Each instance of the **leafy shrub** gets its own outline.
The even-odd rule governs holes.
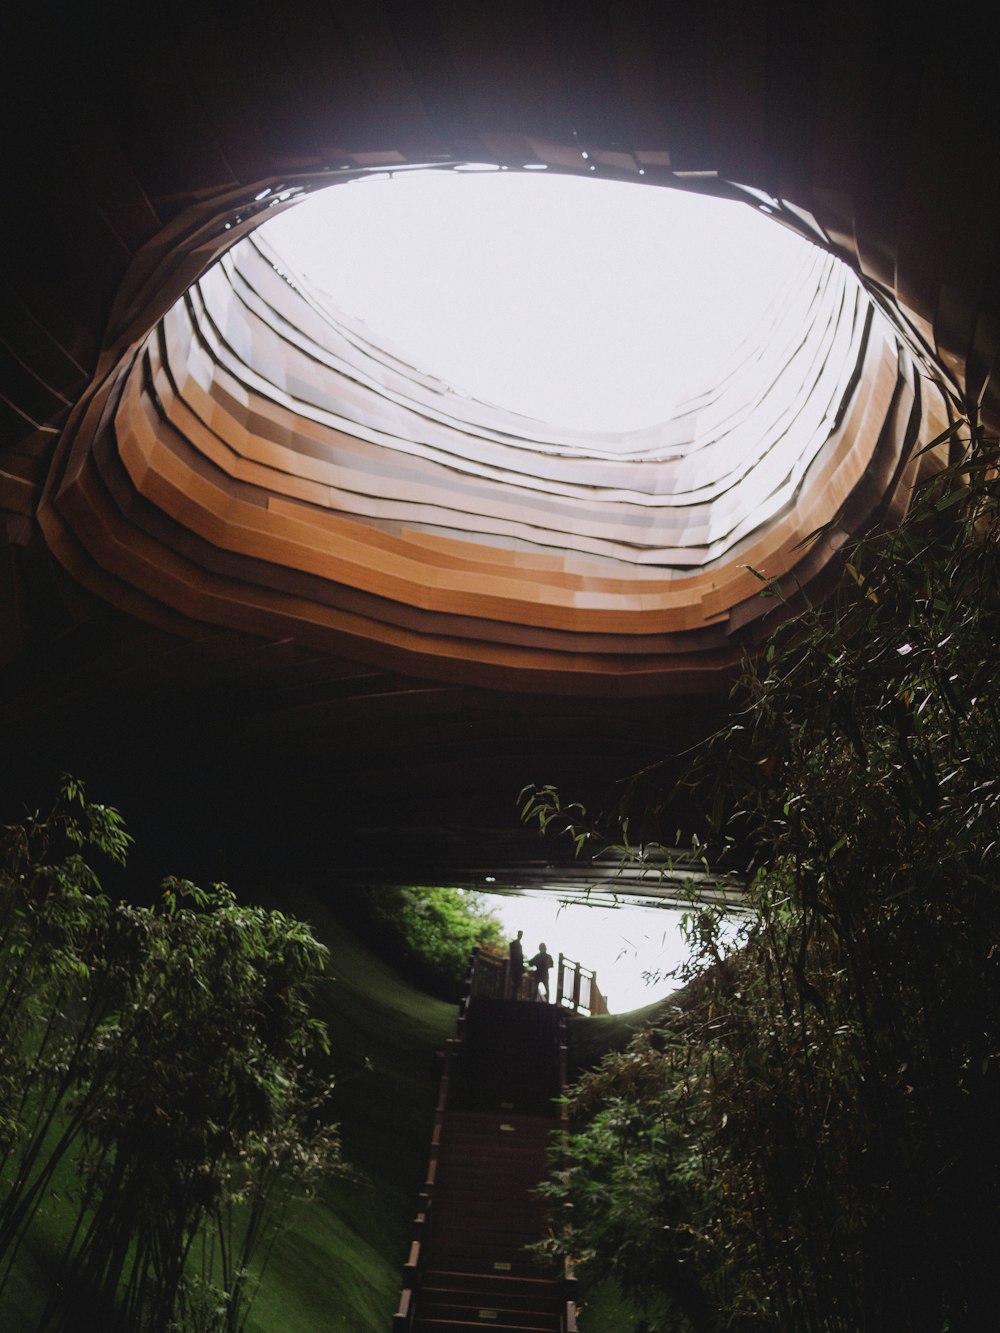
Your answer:
[[[502,925],[479,893],[450,887],[428,888],[402,887],[370,890],[353,896],[353,915],[383,954],[409,979],[431,993],[449,1001],[460,998],[473,947],[500,950],[504,944]]]
[[[697,1329],[780,1329],[782,1333],[984,1329],[993,1323],[991,1225],[1000,1205],[1000,1159],[993,1122],[1000,1099],[1000,846],[996,836],[1000,777],[1000,714],[995,703],[1000,607],[1000,493],[993,450],[974,434],[968,457],[924,489],[899,530],[855,544],[835,598],[786,624],[741,684],[736,720],[709,748],[696,778],[715,812],[715,833],[732,840],[753,875],[746,894],[750,914],[735,947],[722,946],[718,916],[698,907],[690,920],[698,998],[664,1037],[642,1038],[576,1087],[571,1104],[584,1121],[566,1144],[568,1174],[555,1176],[549,1190],[574,1206],[573,1244],[591,1265],[646,1303],[652,1329],[675,1328],[678,1314]],[[700,1306],[684,1295],[694,1282]]]
[[[250,1260],[290,1189],[306,1189],[317,1174],[339,1168],[338,1136],[323,1114],[327,1088],[310,1071],[327,1048],[326,1029],[309,1015],[309,991],[323,970],[325,951],[303,924],[277,913],[240,905],[225,885],[206,890],[170,879],[157,906],[145,909],[105,898],[83,852],[97,850],[122,863],[130,840],[116,811],[87,802],[82,785],[68,779],[53,811],[7,830],[0,876],[0,1084],[0,1287],[63,1162],[74,1161],[79,1173],[76,1217],[65,1243],[61,1273],[39,1327],[77,1328],[85,1317],[102,1327],[166,1330],[177,1318],[220,1330],[241,1328],[253,1294]]]
[[[623,1295],[643,1312],[645,1325],[678,1333],[709,1328],[722,1283],[713,1262],[711,1233],[718,1207],[716,1182],[705,1163],[702,1120],[706,1110],[702,1086],[706,1071],[694,1048],[665,1031],[639,1033],[624,1052],[606,1055],[598,1069],[583,1076],[568,1094],[571,1131],[561,1134],[553,1156],[559,1170],[541,1189],[558,1208],[572,1210],[571,1257],[581,1277],[612,1278]],[[565,1252],[566,1238],[554,1233],[540,1248],[557,1255]]]

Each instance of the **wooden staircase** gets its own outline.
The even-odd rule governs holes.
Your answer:
[[[549,1225],[546,1205],[535,1189],[548,1173],[548,1142],[561,1122],[552,1102],[562,1089],[565,1060],[561,1013],[552,1005],[475,995],[474,980],[460,1010],[457,1039],[448,1044],[427,1176],[416,1222],[417,1233],[404,1272],[404,1289],[392,1327],[399,1333],[459,1333],[486,1328],[534,1333],[576,1333],[572,1278],[526,1253],[526,1247],[544,1237]]]

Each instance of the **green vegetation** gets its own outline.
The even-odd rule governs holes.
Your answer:
[[[174,879],[151,909],[107,900],[87,859],[94,851],[123,862],[129,839],[115,810],[88,802],[79,784],[67,781],[60,803],[48,816],[8,830],[0,889],[0,1157],[5,1197],[0,1206],[0,1323],[9,1328],[254,1329],[311,1330],[321,1326],[361,1333],[387,1325],[398,1291],[410,1215],[425,1163],[438,1067],[433,1054],[451,1030],[454,1011],[408,987],[314,903],[298,902],[320,919],[328,947],[285,911],[242,905],[221,885],[207,891]],[[342,1119],[349,1170],[342,1163],[336,1121]]]
[[[288,908],[305,917],[330,950],[328,977],[316,990],[314,1010],[328,1026],[337,1076],[331,1107],[341,1126],[344,1158],[353,1171],[350,1177],[326,1181],[318,1190],[316,1203],[299,1210],[278,1242],[248,1328],[259,1333],[313,1333],[316,1328],[362,1333],[387,1327],[399,1297],[402,1264],[411,1238],[411,1222],[427,1165],[434,1107],[441,1065],[437,1055],[454,1032],[455,1008],[414,988],[385,961],[362,946],[329,906],[305,895],[286,898]]]
[[[669,996],[638,1009],[620,1014],[591,1017],[569,1012],[566,1016],[568,1036],[568,1075],[572,1080],[597,1067],[605,1055],[623,1050],[634,1036],[652,1029],[669,1025],[693,1001],[690,989],[679,989]]]
[[[429,888],[395,887],[357,891],[342,908],[346,920],[408,979],[431,994],[457,1002],[461,994],[473,947],[502,950],[505,942],[501,922],[489,908],[482,896],[472,891],[443,887]]]
[[[590,1286],[586,1333],[639,1332],[972,1333],[993,1324],[992,1253],[1000,1180],[993,1111],[1000,1102],[999,714],[994,691],[1000,624],[1000,488],[991,454],[974,438],[968,458],[925,488],[899,530],[855,544],[836,597],[786,623],[741,683],[734,723],[709,747],[693,776],[712,821],[699,835],[748,870],[747,917],[735,942],[725,944],[718,914],[694,904],[690,985],[649,1011],[579,1025],[572,1125],[547,1192],[574,1208],[573,1255]],[[151,908],[107,899],[87,858],[123,862],[129,841],[118,815],[68,781],[56,810],[7,831],[0,895],[0,1323],[8,1327],[368,1332],[388,1323],[426,1154],[439,1048],[452,1029],[451,1007],[414,990],[313,899],[282,892],[280,909],[241,905],[227,889],[171,880]],[[437,986],[454,987],[472,943],[500,943],[500,931],[465,894],[410,889],[365,900],[365,928],[417,972],[429,957]],[[583,837],[582,812],[541,788],[526,813]]]
[[[137,908],[105,898],[84,853],[96,851],[123,863],[129,840],[116,810],[87,802],[81,785],[68,779],[52,812],[7,830],[0,882],[0,956],[4,980],[0,994],[0,1294],[57,1176],[64,1188],[71,1162],[79,1179],[64,1214],[57,1273],[38,1319],[38,1328],[74,1328],[84,1322],[133,1329],[166,1330],[175,1320],[219,1330],[241,1328],[253,1294],[250,1267],[288,1193],[339,1167],[338,1135],[323,1115],[328,1093],[313,1072],[316,1055],[329,1049],[325,1027],[309,1014],[308,992],[324,966],[326,952],[304,926],[278,913],[240,906],[222,885],[207,891],[171,879],[154,908]]]
[[[570,1097],[575,1129],[566,1142],[569,1171],[554,1176],[548,1192],[574,1209],[573,1243],[584,1272],[615,1282],[654,1330],[773,1330],[812,1333],[981,1330],[993,1325],[992,1247],[1000,1193],[1000,1161],[994,1121],[1000,1098],[1000,843],[1000,717],[995,696],[1000,637],[1000,491],[994,453],[973,433],[966,458],[922,489],[900,529],[855,544],[836,597],[786,623],[740,685],[734,722],[709,748],[694,776],[715,820],[703,835],[730,846],[750,873],[749,916],[735,945],[725,946],[713,911],[694,910],[695,979],[684,1004],[580,1079]],[[543,790],[541,820],[564,816]],[[585,831],[577,809],[568,821],[575,838]]]

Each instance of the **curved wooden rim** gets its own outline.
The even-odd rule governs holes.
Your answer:
[[[821,585],[845,535],[834,531],[810,551],[800,547],[808,533],[849,512],[848,531],[862,531],[885,506],[904,506],[913,446],[937,434],[947,418],[942,394],[918,375],[907,348],[828,258],[813,264],[811,293],[792,292],[768,332],[775,372],[770,394],[749,390],[744,366],[656,441],[643,439],[639,458],[594,458],[592,441],[525,437],[523,420],[477,407],[463,418],[413,369],[374,354],[354,330],[329,323],[285,277],[265,244],[246,239],[209,272],[206,264],[229,243],[208,211],[160,238],[160,253],[142,256],[118,302],[102,370],[66,432],[39,517],[54,552],[78,579],[119,605],[170,627],[201,622],[283,637],[362,661],[495,688],[634,694],[688,692],[708,688],[760,634],[773,605],[760,598],[759,572],[780,580],[791,596]],[[705,470],[712,454],[726,459],[742,429],[744,462]],[[193,275],[194,283],[179,300],[164,300]],[[247,217],[229,229],[249,233],[257,219]]]

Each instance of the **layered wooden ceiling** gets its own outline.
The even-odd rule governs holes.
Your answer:
[[[250,237],[201,277],[105,380],[63,438],[39,517],[50,547],[68,572],[119,605],[169,627],[178,618],[275,636],[376,666],[492,688],[623,696],[706,691],[731,669],[769,605],[760,595],[760,575],[785,576],[804,588],[820,576],[851,524],[803,551],[806,535],[836,517],[850,497],[862,519],[900,491],[912,442],[943,425],[941,393],[924,381],[845,266],[817,251],[808,254],[756,336],[712,389],[686,404],[660,428],[618,438],[548,428],[497,408],[462,401],[316,306],[281,270],[281,259]]]
[[[206,847],[264,843],[260,813],[306,825],[317,856],[324,810],[334,831],[441,826],[460,848],[472,826],[504,824],[521,781],[576,780],[589,791],[661,753],[677,753],[719,718],[735,663],[766,631],[752,566],[818,596],[835,573],[837,548],[852,534],[902,511],[921,444],[948,420],[950,395],[970,393],[994,422],[998,412],[997,126],[980,83],[943,97],[934,32],[884,6],[794,14],[784,5],[705,4],[686,16],[651,5],[350,5],[173,5],[155,30],[112,7],[22,18],[9,35],[8,103],[17,116],[4,148],[14,201],[5,209],[0,436],[0,634],[9,794],[59,765],[129,786],[165,828],[179,815],[198,822]],[[614,446],[467,403],[459,414],[432,382],[314,305],[254,230],[262,219],[333,180],[388,166],[472,162],[620,177],[654,187],[708,190],[766,210],[817,244],[748,357],[657,434]],[[807,549],[800,538],[837,515],[838,525]],[[747,369],[767,358],[766,393]]]

